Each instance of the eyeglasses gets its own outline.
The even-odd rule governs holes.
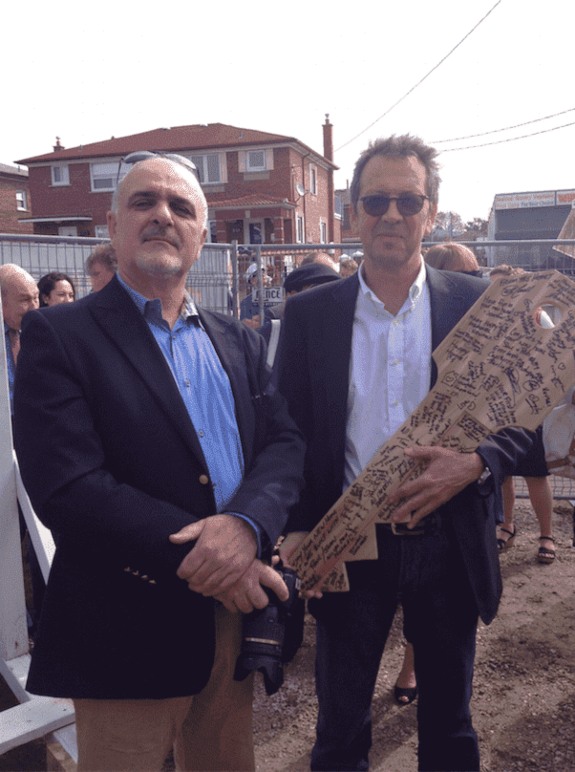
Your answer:
[[[179,154],[165,153],[150,151],[135,151],[122,158],[119,163],[116,181],[116,190],[118,187],[120,180],[127,172],[121,175],[123,165],[129,166],[148,159],[155,158],[164,158],[175,162],[183,166],[193,173],[200,182],[199,173],[195,164],[189,159]]]
[[[385,214],[388,210],[391,202],[395,201],[399,213],[403,216],[412,216],[419,213],[423,208],[425,200],[429,200],[428,196],[417,194],[404,194],[400,196],[389,196],[382,194],[374,194],[365,196],[360,198],[362,204],[365,212],[370,216],[379,217]]]

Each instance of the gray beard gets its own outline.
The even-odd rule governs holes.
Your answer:
[[[141,270],[149,275],[159,277],[171,277],[181,275],[182,271],[181,262],[168,258],[165,259],[160,256],[156,257],[142,256],[138,255],[136,258],[136,264]]]

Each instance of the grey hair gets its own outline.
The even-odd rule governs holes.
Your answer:
[[[166,160],[178,165],[187,170],[190,175],[198,182],[198,188],[205,205],[205,212],[204,221],[202,225],[205,229],[207,227],[208,219],[208,204],[203,190],[197,179],[189,167],[185,164],[177,160],[177,158],[171,156],[169,157],[158,154],[156,158]],[[111,204],[111,211],[117,215],[118,207],[119,191],[125,179],[126,179],[136,166],[150,160],[154,160],[154,157],[150,157],[138,161],[133,164],[125,175],[120,179],[118,184],[112,195]]]

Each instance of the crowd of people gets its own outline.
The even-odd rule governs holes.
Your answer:
[[[255,767],[252,733],[253,672],[238,674],[236,663],[248,638],[245,625],[262,611],[289,601],[286,573],[294,551],[428,393],[436,377],[431,354],[489,285],[470,249],[446,243],[422,253],[438,210],[440,179],[436,150],[412,135],[375,140],[358,158],[350,189],[353,221],[362,243],[362,255],[311,254],[284,278],[285,301],[261,320],[249,289],[239,320],[198,307],[186,290],[186,278],[206,239],[207,202],[190,161],[149,153],[132,163],[120,183],[107,217],[111,243],[98,248],[85,264],[94,291],[77,301],[71,277],[52,271],[37,282],[17,265],[0,266],[0,279],[15,441],[22,477],[38,516],[55,536],[56,552],[34,630],[34,646],[27,687],[30,692],[74,700],[80,770],[159,770],[172,751],[177,769],[250,770]],[[372,700],[379,666],[395,614],[402,607],[407,656],[393,692],[400,705],[417,700],[419,770],[480,770],[480,753],[470,708],[478,621],[489,624],[496,615],[502,589],[498,549],[510,549],[517,534],[504,488],[516,473],[549,484],[536,434],[514,428],[486,438],[472,454],[437,446],[408,448],[420,471],[392,493],[393,523],[377,525],[377,557],[348,564],[349,590],[325,593],[319,585],[304,594],[316,627],[315,668],[318,717],[310,764],[312,770],[367,770],[372,742]],[[539,508],[533,483],[529,488],[542,531],[537,557],[548,564],[556,557],[547,502]],[[253,263],[245,278],[250,285],[268,281]]]

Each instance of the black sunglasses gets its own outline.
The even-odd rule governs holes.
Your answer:
[[[148,151],[135,151],[120,159],[116,181],[116,188],[117,190],[123,165],[129,166],[148,159],[160,157],[173,161],[183,166],[192,172],[200,182],[197,166],[189,159],[181,155],[177,154]]]
[[[424,202],[430,198],[424,195],[407,193],[399,196],[390,196],[382,194],[378,194],[368,195],[360,198],[364,210],[369,216],[379,217],[385,214],[388,210],[391,202],[395,201],[399,213],[403,216],[411,216],[417,214],[423,209]]]

